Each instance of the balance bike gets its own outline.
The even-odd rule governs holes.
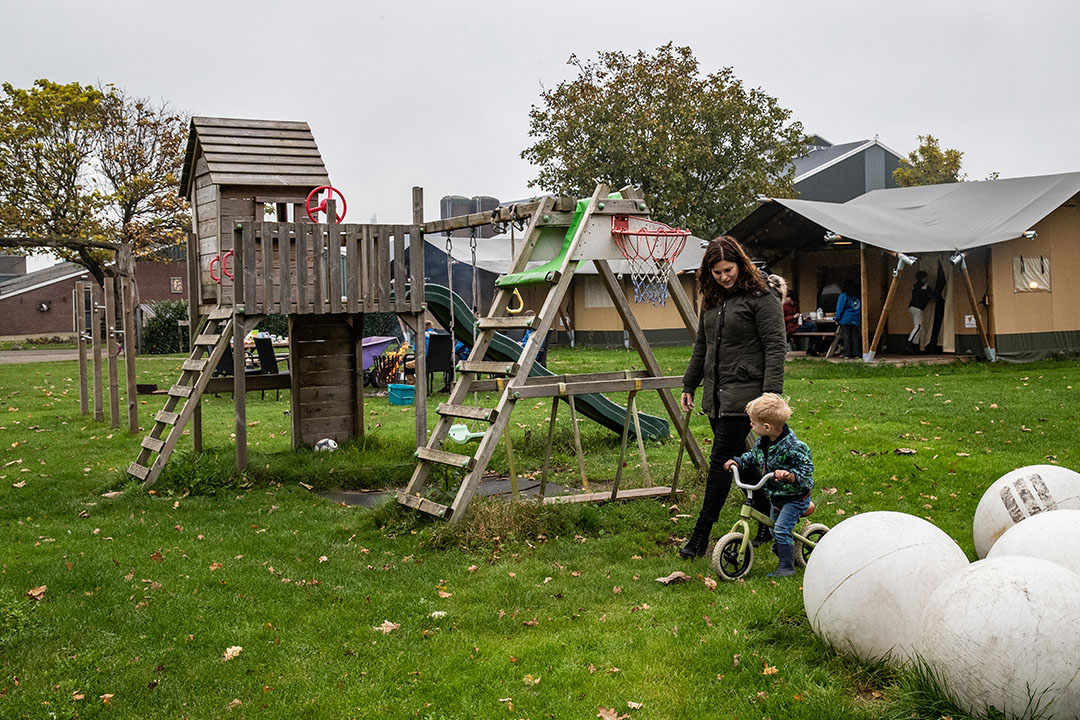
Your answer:
[[[731,531],[720,538],[715,545],[712,555],[711,566],[722,579],[735,580],[748,573],[753,566],[754,550],[751,540],[749,520],[753,520],[772,529],[774,521],[751,506],[753,492],[761,489],[774,474],[768,472],[755,486],[741,483],[738,466],[732,470],[735,484],[747,492],[747,497],[740,509],[739,518],[733,525]],[[795,564],[804,568],[812,550],[830,528],[824,524],[809,523],[800,533],[797,529],[793,531]],[[808,517],[815,509],[812,503],[802,517]]]

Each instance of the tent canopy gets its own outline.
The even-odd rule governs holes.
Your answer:
[[[915,253],[961,251],[1018,238],[1058,207],[1080,192],[1080,172],[1053,175],[876,190],[841,204],[778,198],[765,203],[730,230],[729,234],[755,247],[774,249],[809,249],[826,246],[825,232],[895,252]]]

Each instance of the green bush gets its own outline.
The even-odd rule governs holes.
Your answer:
[[[365,313],[363,321],[363,337],[380,336],[392,336],[400,338],[401,332],[397,317],[395,313],[383,312],[378,313]]]
[[[188,304],[186,300],[160,301],[148,303],[155,315],[144,321],[141,338],[141,352],[145,354],[164,354],[182,352],[187,352],[189,348],[188,329],[177,325],[179,321],[188,320]]]
[[[288,337],[288,320],[287,316],[280,314],[268,314],[257,325],[255,329],[260,332],[265,332],[283,338]]]

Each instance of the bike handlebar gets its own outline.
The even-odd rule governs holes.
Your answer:
[[[736,486],[744,490],[753,491],[761,489],[773,476],[772,472],[763,475],[759,482],[754,485],[743,484],[740,479],[739,467],[736,465],[732,467],[733,478]]]

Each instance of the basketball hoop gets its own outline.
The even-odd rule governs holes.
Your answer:
[[[673,228],[659,221],[631,216],[613,216],[611,233],[615,243],[629,265],[635,292],[635,303],[646,302],[659,306],[665,306],[668,292],[668,275],[674,261],[682,251],[690,231],[685,229]]]

